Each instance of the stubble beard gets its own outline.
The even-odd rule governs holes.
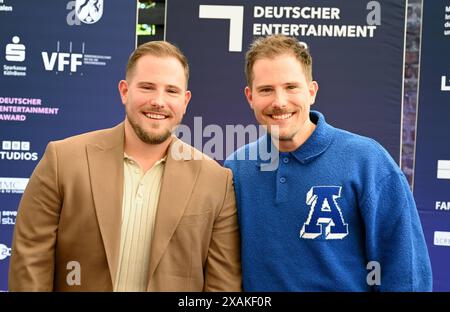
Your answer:
[[[170,137],[172,133],[168,130],[166,130],[161,134],[156,134],[146,131],[141,127],[131,118],[130,118],[128,114],[127,113],[127,118],[135,133],[141,141],[147,144],[154,145],[160,144],[164,142]]]
[[[277,126],[269,125],[267,129],[272,137],[279,141],[290,141],[294,138],[298,131],[293,131],[290,133],[286,133],[282,135],[280,135],[279,127]]]

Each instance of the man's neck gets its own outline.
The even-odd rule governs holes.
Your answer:
[[[152,168],[154,164],[165,156],[168,148],[172,140],[172,136],[162,143],[158,144],[149,144],[145,143],[137,136],[135,132],[129,124],[125,121],[125,139],[124,152],[138,162],[138,163],[145,173],[151,168]]]

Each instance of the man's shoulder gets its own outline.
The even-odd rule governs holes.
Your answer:
[[[392,172],[400,173],[401,171],[398,165],[389,153],[379,142],[372,138],[340,129],[337,129],[333,145],[333,153],[345,158],[347,162],[354,161],[369,170],[373,170],[381,173]]]
[[[123,124],[119,124],[111,128],[102,129],[88,132],[72,136],[61,140],[54,141],[52,142],[60,148],[68,147],[78,147],[91,144],[96,145],[100,144],[100,145],[108,143],[108,141],[116,137],[120,136],[123,131]]]
[[[358,152],[360,154],[369,154],[378,153],[383,154],[387,153],[386,149],[378,142],[375,139],[362,135],[345,130],[336,128],[335,141],[334,143],[339,146],[351,148],[354,152]]]

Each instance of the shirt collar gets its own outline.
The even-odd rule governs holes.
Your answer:
[[[283,154],[290,154],[302,163],[308,163],[324,152],[329,146],[333,140],[334,134],[334,127],[326,123],[325,118],[319,111],[310,111],[310,119],[316,126],[315,130],[307,140],[297,149],[288,153],[281,152]],[[266,150],[273,155],[270,161],[265,161],[258,157],[257,162],[257,166],[263,167],[266,166],[273,166],[274,162],[278,163],[280,152],[272,153],[271,150],[276,148],[273,144],[269,134],[266,134],[258,139],[258,145],[263,144],[264,148],[269,145],[269,149],[262,149]]]
[[[157,161],[154,165],[155,166],[161,163],[165,163],[167,159],[167,153],[164,157]],[[128,160],[132,162],[137,163],[132,157],[128,155],[124,152],[124,160]]]
[[[316,126],[315,130],[307,140],[297,149],[291,153],[296,159],[302,163],[307,163],[315,158],[324,152],[328,148],[332,141],[334,136],[334,128],[330,125],[326,123],[325,118],[322,114],[316,111],[310,111],[310,119]]]

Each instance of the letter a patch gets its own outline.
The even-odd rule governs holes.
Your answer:
[[[326,239],[342,239],[348,235],[348,224],[346,224],[343,218],[341,209],[335,200],[340,197],[341,189],[343,187],[337,186],[314,186],[308,191],[306,201],[307,205],[311,206],[307,221],[304,223],[300,233],[300,237],[306,239],[314,239],[324,234]]]

